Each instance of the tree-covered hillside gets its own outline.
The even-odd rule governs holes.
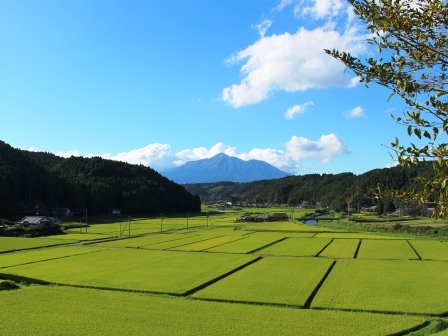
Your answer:
[[[26,214],[32,214],[37,211],[48,216],[53,208],[70,208],[74,210],[82,210],[87,209],[90,215],[101,215],[110,213],[111,208],[119,208],[123,214],[142,214],[170,212],[200,212],[200,200],[198,196],[186,191],[184,187],[172,182],[149,167],[108,160],[97,157],[92,158],[72,157],[67,159],[61,158],[49,153],[21,151],[13,148],[0,140],[0,217],[19,217]]]
[[[299,176],[293,176],[272,180],[257,181],[249,183],[220,182],[216,183],[186,184],[186,189],[200,196],[202,201],[208,201],[212,202],[221,200],[236,201],[298,205],[305,201],[312,202],[320,202],[324,205],[336,208],[345,208],[350,205],[357,207],[360,206],[373,205],[373,201],[369,198],[371,189],[381,185],[384,189],[407,190],[420,187],[413,179],[418,176],[430,177],[433,173],[431,163],[427,163],[407,168],[399,166],[391,168],[376,169],[357,176],[352,173],[330,174],[311,174]]]

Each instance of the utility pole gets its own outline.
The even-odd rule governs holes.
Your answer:
[[[160,232],[164,231],[162,230],[163,224],[163,214],[161,214],[160,230]]]

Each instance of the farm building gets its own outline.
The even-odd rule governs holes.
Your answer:
[[[41,216],[27,216],[23,218],[17,222],[24,225],[33,225],[44,224],[49,225],[54,224],[54,220],[53,222],[49,217]]]
[[[255,220],[257,222],[268,222],[273,221],[273,217],[269,214],[261,214],[257,216],[256,215]]]
[[[245,216],[240,216],[242,217],[238,218],[238,221],[243,222],[252,222],[256,219],[253,216],[249,215],[243,215]]]

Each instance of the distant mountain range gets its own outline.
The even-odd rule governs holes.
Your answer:
[[[188,162],[178,167],[165,170],[161,174],[179,184],[198,183],[207,183],[224,181],[237,182],[249,182],[261,180],[277,179],[293,175],[286,173],[263,161],[257,160],[252,160],[246,161],[220,153],[211,158]]]

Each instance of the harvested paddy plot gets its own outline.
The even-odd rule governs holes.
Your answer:
[[[255,254],[280,255],[289,256],[315,256],[327,246],[331,241],[331,239],[315,238],[288,238],[275,244],[271,245],[264,249],[255,252]]]
[[[357,258],[362,259],[403,259],[407,260],[412,259],[419,259],[415,252],[406,240],[362,240],[358,253]]]
[[[182,294],[256,259],[255,256],[231,254],[218,254],[138,250],[134,249],[115,249],[97,253],[93,253],[9,268],[3,272],[4,277],[23,277],[37,279],[47,282],[61,284],[153,292],[173,294]]]
[[[304,306],[313,291],[325,275],[333,263],[332,260],[312,258],[268,257],[262,259],[247,267],[192,295],[193,297],[229,301],[252,302]]]
[[[447,296],[443,289],[448,281],[448,263],[435,261],[376,260],[339,260],[317,293],[310,307],[383,312],[426,314],[432,314],[436,315],[448,312],[448,303]]]

